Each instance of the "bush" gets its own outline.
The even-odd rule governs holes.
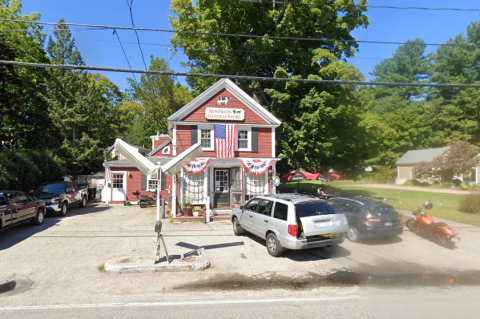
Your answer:
[[[371,180],[375,183],[379,183],[386,184],[394,182],[396,177],[396,168],[384,167],[374,166],[375,172],[370,175]]]
[[[460,183],[460,188],[463,190],[467,190],[471,189],[471,185],[470,185],[466,183],[462,183],[461,185]]]
[[[480,192],[476,191],[477,192],[472,192],[463,198],[462,202],[460,203],[459,210],[463,212],[475,214],[479,214],[480,212]]]

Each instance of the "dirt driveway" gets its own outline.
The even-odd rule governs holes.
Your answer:
[[[323,276],[339,271],[348,271],[379,274],[386,276],[429,273],[456,274],[466,271],[476,273],[480,271],[480,235],[477,227],[469,226],[460,232],[464,235],[456,250],[445,249],[406,230],[402,236],[386,240],[372,240],[359,244],[346,241],[339,247],[301,251],[288,251],[280,258],[274,258],[268,255],[263,241],[253,236],[235,237],[229,221],[215,222],[206,225],[198,223],[171,224],[165,219],[163,230],[169,254],[178,256],[204,246],[204,254],[211,263],[211,267],[205,271],[189,273],[155,273],[112,275],[101,271],[103,263],[112,258],[153,255],[154,247],[152,240],[154,235],[155,209],[141,209],[135,206],[108,207],[99,202],[90,202],[86,208],[72,208],[66,217],[48,217],[43,225],[38,227],[23,226],[4,231],[0,240],[0,283],[15,279],[17,286],[14,290],[0,294],[0,307],[46,304],[77,304],[111,302],[130,302],[208,298],[218,298],[218,294],[236,294],[242,291],[262,295],[261,290],[274,288],[303,291],[319,288],[323,291],[332,290],[332,294],[352,293],[357,289],[353,286],[336,286],[320,287],[326,283]]]

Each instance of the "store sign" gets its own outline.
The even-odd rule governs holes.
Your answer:
[[[263,159],[241,159],[243,165],[247,171],[254,175],[260,175],[266,172],[271,165],[272,161],[273,160]]]
[[[224,120],[239,121],[243,121],[245,118],[245,113],[243,109],[211,108],[206,108],[205,115],[207,120]]]
[[[192,174],[198,174],[204,171],[208,165],[210,161],[210,158],[206,159],[195,159],[187,164],[184,168],[185,171]]]

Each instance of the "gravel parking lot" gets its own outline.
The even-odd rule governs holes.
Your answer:
[[[198,291],[209,292],[235,293],[241,290],[257,291],[270,288],[302,290],[318,288],[326,282],[320,278],[338,271],[348,271],[381,275],[386,277],[411,274],[438,273],[454,275],[465,271],[475,273],[480,272],[480,233],[477,227],[451,223],[460,232],[462,239],[455,250],[443,248],[406,230],[402,236],[386,240],[371,240],[358,244],[345,241],[340,247],[287,252],[280,258],[273,258],[267,252],[264,241],[250,235],[240,237],[234,236],[230,221],[221,221],[208,224],[196,223],[170,224],[168,219],[164,219],[163,232],[169,253],[174,256],[191,252],[200,246],[204,248],[203,253],[212,265],[206,271],[189,273],[157,273],[112,275],[101,271],[102,266],[108,259],[133,256],[154,256],[153,238],[156,215],[155,208],[141,209],[136,206],[107,206],[98,201],[90,201],[86,208],[72,208],[66,217],[48,216],[42,226],[22,226],[6,230],[0,240],[0,284],[12,280],[16,281],[17,286],[14,290],[0,294],[0,307],[8,305],[82,303],[149,301],[168,296],[172,298],[199,298]],[[327,289],[333,289],[340,293],[351,291],[356,287],[330,285]]]

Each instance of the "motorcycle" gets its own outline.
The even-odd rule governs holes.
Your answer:
[[[443,246],[451,249],[455,247],[455,243],[460,239],[459,234],[457,233],[450,227],[445,223],[441,222],[435,223],[431,215],[425,213],[421,208],[413,212],[414,217],[409,218],[406,223],[407,228],[413,232],[419,235],[428,239],[431,239]],[[429,200],[423,204],[423,208],[427,209],[431,209],[433,205]]]
[[[142,193],[137,190],[135,190],[131,193],[136,196],[137,196],[137,201],[141,208],[145,208],[151,205],[156,205],[157,199],[156,191],[148,191],[153,194],[153,197],[151,197],[145,194],[140,194]]]

